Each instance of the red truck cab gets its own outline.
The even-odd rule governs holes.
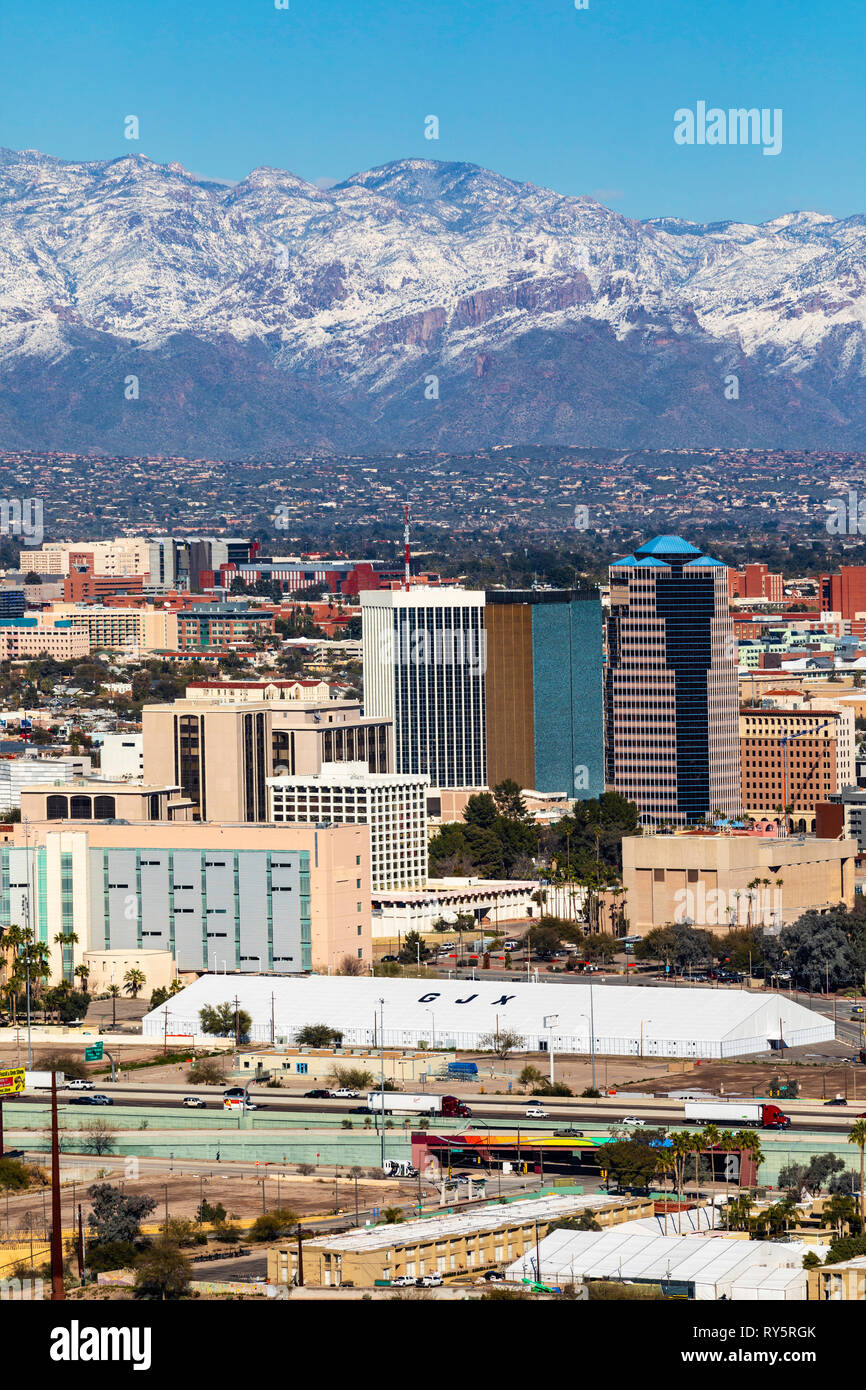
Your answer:
[[[762,1127],[766,1129],[786,1129],[790,1127],[791,1119],[779,1107],[772,1104],[762,1105],[761,1118]]]
[[[446,1095],[442,1097],[442,1112],[443,1117],[471,1117],[472,1113],[471,1108],[466,1105],[453,1095]]]

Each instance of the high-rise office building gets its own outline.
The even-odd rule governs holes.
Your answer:
[[[394,721],[394,771],[405,774],[428,776],[433,788],[478,788],[486,786],[485,725],[485,670],[484,593],[453,588],[413,586],[402,590],[361,592],[365,715]]]
[[[364,763],[324,764],[317,775],[303,777],[279,776],[268,781],[270,820],[277,824],[364,824],[370,827],[371,889],[375,893],[399,889],[424,889],[427,885],[427,842],[426,790],[429,784],[427,777],[390,773],[371,774]]]
[[[738,692],[726,567],[677,536],[658,536],[611,566],[605,683],[605,735],[607,784],[638,805],[643,823],[688,824],[717,809],[732,815],[740,806],[740,755],[738,733]]]
[[[267,779],[280,774],[309,776],[319,773],[322,763],[363,761],[372,773],[391,772],[391,730],[388,721],[362,716],[360,704],[349,702],[230,702],[193,699],[144,706],[142,715],[144,780],[177,784],[194,805],[196,819],[232,822],[263,822],[267,820]]]
[[[487,773],[490,786],[512,777],[521,787],[586,800],[604,792],[602,612],[598,591],[540,590],[524,591],[487,590],[484,616],[487,654],[486,687]]]

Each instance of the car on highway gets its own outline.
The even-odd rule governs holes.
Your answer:
[[[223,1099],[244,1099],[246,1095],[246,1088],[239,1086],[235,1086],[226,1089],[223,1093]]]
[[[206,1108],[206,1103],[203,1098],[196,1096],[188,1096],[183,1099],[182,1104],[184,1107],[191,1108]]]
[[[314,1098],[319,1099],[326,1098],[330,1098],[331,1092],[326,1089],[314,1089],[304,1093],[304,1098]]]
[[[861,1005],[854,1005],[851,1010],[852,1014],[860,1016],[864,1014],[864,1007]]]
[[[93,1081],[84,1079],[74,1078],[66,1082],[66,1089],[71,1090],[95,1090],[95,1084]]]
[[[848,1102],[844,1097],[837,1096],[824,1102],[825,1106],[847,1106]]]
[[[358,1099],[361,1093],[355,1089],[342,1087],[332,1090],[328,1093],[330,1098],[341,1099]]]
[[[82,1095],[73,1097],[68,1104],[72,1105],[114,1105],[113,1099],[100,1093],[91,1095]]]
[[[538,1118],[545,1119],[549,1117],[548,1111],[543,1107],[539,1105],[531,1105],[526,1107],[525,1114],[525,1118]]]
[[[635,1127],[645,1127],[646,1121],[642,1118],[634,1116],[627,1116],[620,1122],[622,1126]]]
[[[584,1131],[571,1127],[559,1129],[554,1131],[554,1137],[584,1137]]]

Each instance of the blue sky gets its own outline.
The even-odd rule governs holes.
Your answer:
[[[277,10],[273,0],[67,0],[3,6],[0,25],[4,70],[0,99],[0,144],[77,159],[114,158],[134,151],[213,177],[236,181],[260,164],[287,168],[309,180],[334,180],[402,156],[464,160],[571,194],[590,193],[631,217],[673,215],[702,220],[765,220],[800,207],[843,215],[866,210],[866,0],[607,0],[589,0],[589,9],[576,11],[573,0],[290,0],[289,10]],[[755,146],[679,146],[673,141],[674,111],[697,104],[783,109],[782,154],[768,158]],[[124,140],[124,116],[139,116],[141,140]],[[439,140],[423,138],[427,115],[439,118]]]

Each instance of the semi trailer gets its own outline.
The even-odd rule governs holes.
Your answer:
[[[685,1102],[685,1116],[687,1121],[698,1122],[713,1122],[727,1126],[749,1124],[759,1126],[765,1129],[787,1129],[791,1123],[790,1117],[774,1104],[760,1102],[696,1100]]]

